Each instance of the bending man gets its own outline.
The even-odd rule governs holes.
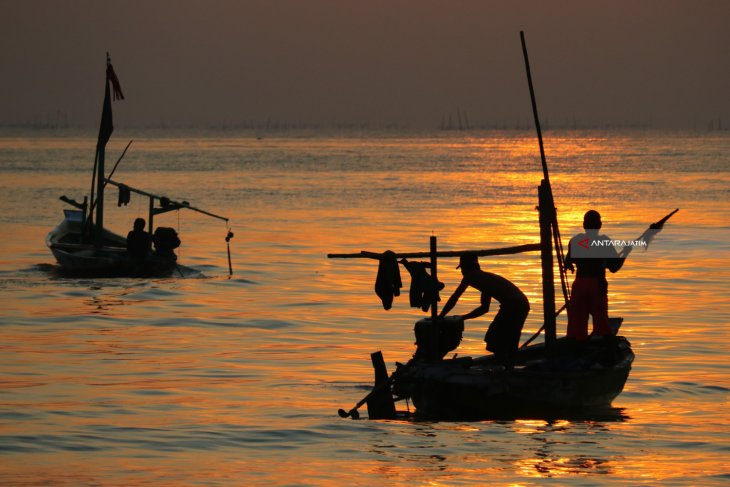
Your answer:
[[[496,357],[510,367],[513,363],[515,354],[518,348],[522,328],[530,309],[528,299],[520,289],[508,280],[496,274],[481,270],[476,254],[466,254],[461,256],[459,265],[463,278],[451,297],[449,298],[439,316],[443,318],[453,309],[461,296],[468,287],[472,287],[481,292],[481,305],[461,317],[466,320],[485,315],[489,310],[492,297],[500,303],[500,308],[489,327],[485,335],[486,349],[494,353]]]

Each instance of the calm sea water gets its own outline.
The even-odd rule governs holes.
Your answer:
[[[160,279],[71,279],[60,276],[44,243],[45,234],[60,221],[63,194],[79,199],[89,190],[94,138],[73,134],[6,134],[0,141],[0,328],[0,484],[5,485],[562,485],[712,486],[730,484],[729,394],[730,256],[730,137],[729,133],[594,132],[546,133],[546,149],[564,240],[579,230],[585,209],[596,208],[604,215],[604,230],[613,238],[630,239],[674,208],[681,208],[647,252],[635,252],[619,274],[610,277],[610,314],[626,318],[622,330],[634,346],[637,361],[624,391],[614,403],[620,414],[616,420],[433,422],[342,420],[335,410],[352,406],[366,393],[373,378],[368,354],[381,349],[390,368],[413,353],[412,325],[421,315],[402,298],[386,313],[372,290],[377,267],[371,260],[327,260],[326,253],[366,250],[427,251],[429,236],[437,235],[441,249],[479,249],[537,241],[536,189],[541,177],[537,143],[531,133],[510,132],[409,134],[206,134],[127,133],[116,131],[106,158],[114,162],[130,137],[136,139],[114,178],[231,217],[234,276],[227,277],[225,224],[188,212],[162,215],[157,222],[180,230],[180,261],[203,272],[204,277]],[[483,266],[512,279],[533,302],[522,339],[540,327],[540,269],[536,254],[483,259]],[[146,216],[146,201],[133,197],[129,207],[117,208],[115,194],[109,194],[107,220],[116,231],[127,232],[136,216]],[[459,354],[481,355],[488,318],[469,322]],[[450,261],[443,260],[439,271],[449,293],[460,278]],[[468,310],[479,298],[468,292],[455,312]]]

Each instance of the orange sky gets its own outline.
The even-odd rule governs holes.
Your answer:
[[[4,75],[0,99],[0,124],[59,121],[90,126],[97,124],[105,51],[110,50],[128,100],[114,110],[128,125],[217,125],[269,120],[296,123],[367,122],[375,126],[393,123],[432,128],[460,108],[474,125],[528,124],[530,113],[518,32],[525,29],[544,125],[648,125],[704,129],[718,117],[730,126],[730,99],[725,95],[730,79],[727,47],[730,43],[730,3],[724,0],[658,0],[601,2],[569,1],[426,1],[254,0],[119,2],[76,1],[71,4],[49,1],[21,2],[2,0],[0,60]]]

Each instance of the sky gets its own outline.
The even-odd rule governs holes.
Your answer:
[[[496,0],[246,0],[104,1],[0,0],[0,64],[3,73],[0,94],[0,125],[33,124],[55,121],[89,127],[99,124],[106,51],[110,54],[127,100],[114,105],[116,126],[234,126],[251,123],[392,125],[435,129],[450,116],[456,125],[458,108],[472,126],[512,126],[529,124],[532,116],[519,35],[520,29],[525,31],[541,119],[544,126],[645,126],[705,130],[718,120],[730,127],[730,0],[494,1]]]

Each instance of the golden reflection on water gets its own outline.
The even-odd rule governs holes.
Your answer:
[[[632,238],[676,206],[681,208],[647,252],[634,253],[619,274],[609,276],[610,314],[626,318],[622,329],[638,355],[624,392],[613,404],[626,413],[619,420],[482,422],[422,424],[339,420],[336,408],[350,407],[366,394],[373,377],[368,353],[382,349],[389,368],[413,354],[413,323],[423,315],[408,307],[407,290],[386,313],[372,290],[378,266],[372,261],[328,261],[325,253],[367,250],[428,251],[428,237],[434,233],[442,250],[491,248],[537,242],[536,188],[541,176],[534,138],[516,137],[502,140],[442,141],[282,141],[281,151],[359,153],[399,147],[425,154],[466,150],[461,171],[315,172],[290,160],[282,171],[246,170],[171,173],[131,172],[129,184],[160,184],[164,193],[184,187],[195,204],[230,215],[236,236],[232,242],[234,276],[227,278],[223,225],[185,215],[169,214],[159,220],[182,231],[181,264],[204,267],[206,278],[113,282],[62,279],[35,266],[52,261],[42,243],[46,232],[59,220],[60,208],[47,209],[58,188],[79,188],[79,175],[13,172],[14,191],[3,193],[3,205],[22,217],[4,228],[18,239],[3,239],[0,260],[3,270],[3,341],[0,345],[0,408],[15,415],[3,418],[2,428],[12,437],[37,437],[38,444],[16,440],[35,451],[10,453],[0,472],[29,483],[94,484],[110,478],[175,486],[194,478],[205,482],[295,484],[305,478],[318,485],[431,485],[478,484],[491,480],[501,485],[600,484],[606,479],[628,485],[710,478],[727,473],[721,444],[727,445],[727,302],[730,262],[726,244],[729,203],[683,200],[681,188],[727,186],[728,175],[675,172],[665,179],[653,171],[561,173],[561,158],[603,153],[603,138],[551,139],[547,148],[564,244],[580,229],[584,211],[595,206],[604,216],[604,232],[613,238]],[[483,267],[512,279],[529,297],[532,307],[522,340],[542,325],[539,255],[534,253],[482,259]],[[145,150],[163,155],[197,146],[206,150],[276,150],[278,143],[235,140],[139,142]],[[487,318],[468,323],[459,355],[483,355]],[[454,259],[438,262],[444,300],[461,279]],[[145,208],[134,201],[129,208],[110,209],[119,233]],[[654,199],[653,184],[676,188],[677,200]],[[468,310],[477,305],[479,294],[467,292],[455,312]],[[603,193],[586,196],[573,188],[598,182]],[[504,161],[517,159],[534,168],[524,173]],[[627,198],[614,200],[610,191],[631,187]],[[411,185],[431,193],[398,193]],[[70,148],[86,148],[80,141],[69,141]]]

